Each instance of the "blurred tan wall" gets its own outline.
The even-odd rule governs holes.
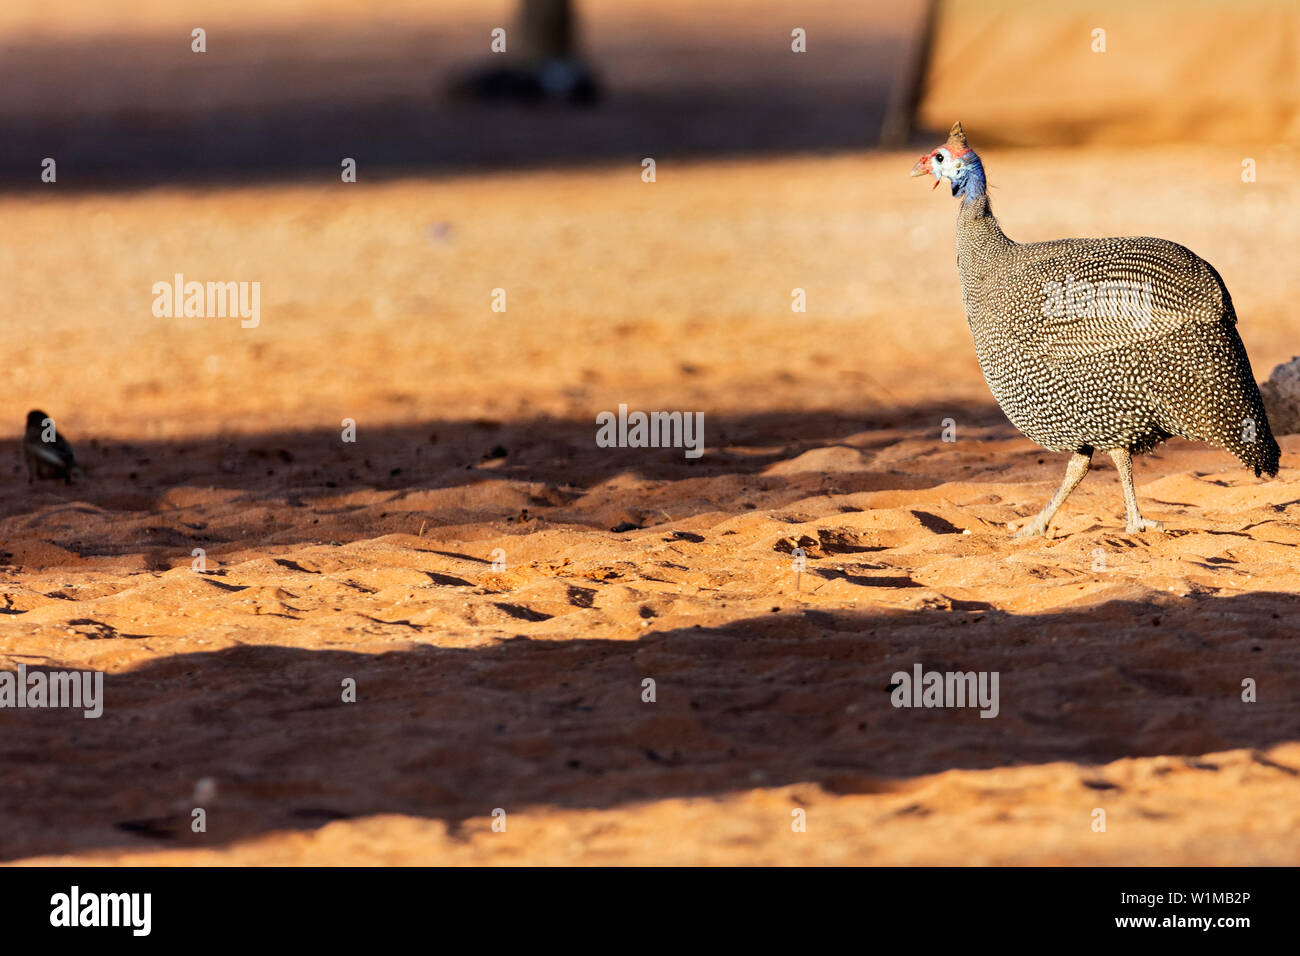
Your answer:
[[[944,131],[958,118],[984,142],[1012,145],[1107,143],[1209,142],[1227,145],[1271,145],[1300,142],[1300,2],[1293,0],[1141,0],[940,0],[932,51],[919,113],[919,126]],[[1104,30],[1105,52],[1094,52],[1096,29]]]

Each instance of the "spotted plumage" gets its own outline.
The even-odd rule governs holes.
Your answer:
[[[1056,510],[1086,473],[1093,451],[1109,451],[1119,468],[1130,532],[1162,526],[1139,515],[1131,478],[1131,454],[1146,452],[1173,435],[1209,442],[1227,449],[1257,474],[1276,475],[1280,453],[1238,331],[1230,295],[1216,269],[1182,246],[1155,238],[1069,239],[1027,244],[1016,243],[1003,233],[990,208],[982,162],[968,145],[959,123],[955,124],[946,143],[920,159],[911,173],[949,182],[960,201],[957,224],[957,262],[963,301],[981,369],[995,399],[1010,421],[1030,439],[1051,450],[1074,452],[1065,479],[1052,501],[1018,532],[1023,536],[1044,533]]]

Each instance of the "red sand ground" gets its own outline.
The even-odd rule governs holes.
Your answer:
[[[1056,539],[1015,542],[1004,527],[1036,511],[1064,465],[1018,435],[990,403],[963,320],[952,253],[953,200],[906,178],[913,156],[899,155],[664,165],[649,186],[635,164],[576,172],[413,179],[378,185],[177,189],[0,200],[0,305],[9,322],[0,536],[1,661],[108,671],[104,718],[48,711],[0,711],[0,852],[6,861],[134,863],[1295,863],[1300,806],[1300,653],[1294,643],[1297,437],[1284,437],[1281,479],[1261,483],[1220,450],[1175,440],[1136,465],[1139,498],[1168,534],[1126,535],[1115,473],[1102,463],[1062,510]],[[1216,264],[1237,302],[1243,336],[1261,377],[1294,351],[1293,259],[1285,254],[1300,188],[1271,174],[1247,186],[1230,151],[1193,149],[1166,176],[1150,177],[1166,150],[985,152],[1004,228],[1015,238],[1139,233],[1178,239]],[[693,463],[676,450],[597,449],[594,416],[618,405],[704,411],[707,454]],[[932,670],[999,670],[1002,714],[891,708],[889,676],[919,661]],[[151,285],[179,271],[193,278],[261,280],[262,321],[153,318]],[[26,484],[16,445],[24,413],[36,405],[53,414],[90,472],[72,487]],[[808,570],[797,580],[781,541],[807,538]],[[189,831],[196,784],[206,778],[207,833]],[[807,289],[808,314],[790,313],[792,288]],[[1239,700],[1245,677],[1259,681],[1259,703]],[[344,678],[358,681],[358,703],[339,702]],[[209,573],[191,571],[192,549],[206,549]],[[489,310],[496,287],[508,289],[508,312]],[[807,833],[791,832],[793,808],[807,809]],[[340,441],[342,419],[357,421],[357,443]],[[957,442],[940,442],[942,419],[957,421]],[[640,700],[645,677],[657,681],[657,702]],[[1092,832],[1094,809],[1107,810],[1107,832]]]

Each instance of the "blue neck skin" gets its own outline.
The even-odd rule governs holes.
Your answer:
[[[962,159],[963,167],[958,176],[952,183],[952,193],[954,197],[961,195],[964,203],[968,203],[985,195],[986,189],[986,183],[985,174],[979,157],[972,152],[968,152]]]

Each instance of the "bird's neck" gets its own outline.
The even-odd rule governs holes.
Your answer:
[[[982,192],[975,194],[963,193],[960,198],[958,218],[959,222],[968,221],[972,222],[987,219],[996,227],[996,220],[993,215],[987,193]]]
[[[963,197],[959,205],[956,236],[958,270],[963,289],[963,298],[967,300],[967,314],[971,316],[969,296],[979,296],[988,282],[998,282],[1000,262],[1014,249],[1015,243],[1005,236],[991,210],[987,195]]]
[[[987,194],[982,193],[978,195],[964,195],[959,203],[957,222],[957,234],[959,257],[964,246],[976,247],[989,252],[999,251],[1013,244],[1002,231],[996,218],[993,214]]]

